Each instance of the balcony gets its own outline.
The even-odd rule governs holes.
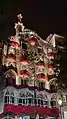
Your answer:
[[[57,108],[51,108],[45,107],[41,107],[37,106],[39,107],[35,106],[19,106],[10,104],[6,104],[4,107],[4,112],[2,113],[6,113],[10,112],[16,115],[25,114],[30,114],[28,115],[37,114],[42,115],[46,115],[52,117],[50,116],[54,116],[58,117],[60,112],[59,113],[59,109]]]

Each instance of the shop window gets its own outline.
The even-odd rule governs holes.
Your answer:
[[[6,114],[1,117],[1,119],[15,119],[15,116],[10,113],[8,114]]]
[[[50,117],[50,119],[59,119],[56,117]]]
[[[40,119],[45,119],[45,118],[41,116],[41,117],[38,118]]]

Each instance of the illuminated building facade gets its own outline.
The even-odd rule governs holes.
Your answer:
[[[52,34],[48,36],[46,40],[44,40],[38,36],[38,34],[31,30],[25,28],[21,19],[22,17],[20,13],[18,16],[18,23],[15,24],[16,35],[10,37],[7,42],[3,44],[2,51],[2,65],[0,73],[1,74],[1,78],[0,101],[0,119],[58,119],[60,114],[60,111],[58,105],[58,99],[62,97],[59,97],[57,91],[57,87],[56,83],[57,77],[60,71],[58,67],[55,62],[57,54],[57,42],[55,41],[59,41],[58,39],[62,38],[61,36],[54,34],[53,36]]]

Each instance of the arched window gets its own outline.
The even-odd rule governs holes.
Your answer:
[[[6,80],[5,81],[6,85],[12,83],[10,84],[15,84],[16,80],[16,76],[15,71],[11,70],[8,70],[5,74],[5,78]]]
[[[14,104],[14,92],[11,92],[10,97],[10,104]]]
[[[14,78],[8,77],[6,78],[5,79],[5,83],[6,85],[11,84],[17,84],[14,82],[16,82]]]
[[[11,92],[11,93],[8,91],[6,91],[4,98],[4,103],[7,104],[14,104],[14,92]]]
[[[39,119],[45,119],[44,116],[40,116]]]
[[[37,105],[40,106],[44,106],[42,107],[48,106],[48,99],[46,95],[45,96],[42,94],[38,94],[37,97]]]
[[[51,106],[52,108],[56,107],[56,98],[57,100],[56,95],[53,95],[51,99]]]
[[[36,98],[36,104],[39,106],[43,106],[43,94],[38,94]]]
[[[44,95],[44,99],[43,103],[45,107],[48,107],[48,99],[47,95]]]
[[[10,94],[8,90],[5,94],[4,101],[5,104],[9,104],[9,98]]]
[[[26,92],[26,105],[31,105],[29,106],[33,105],[33,96],[30,92]]]
[[[33,105],[32,99],[33,101],[33,95],[29,92],[24,93],[20,92],[17,100],[18,100],[18,105]]]
[[[18,100],[17,98],[18,102],[18,105],[25,105],[25,94],[21,92],[20,92],[18,96]]]

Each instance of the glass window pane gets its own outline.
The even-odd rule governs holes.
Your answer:
[[[19,99],[19,103],[22,103],[22,99]]]

